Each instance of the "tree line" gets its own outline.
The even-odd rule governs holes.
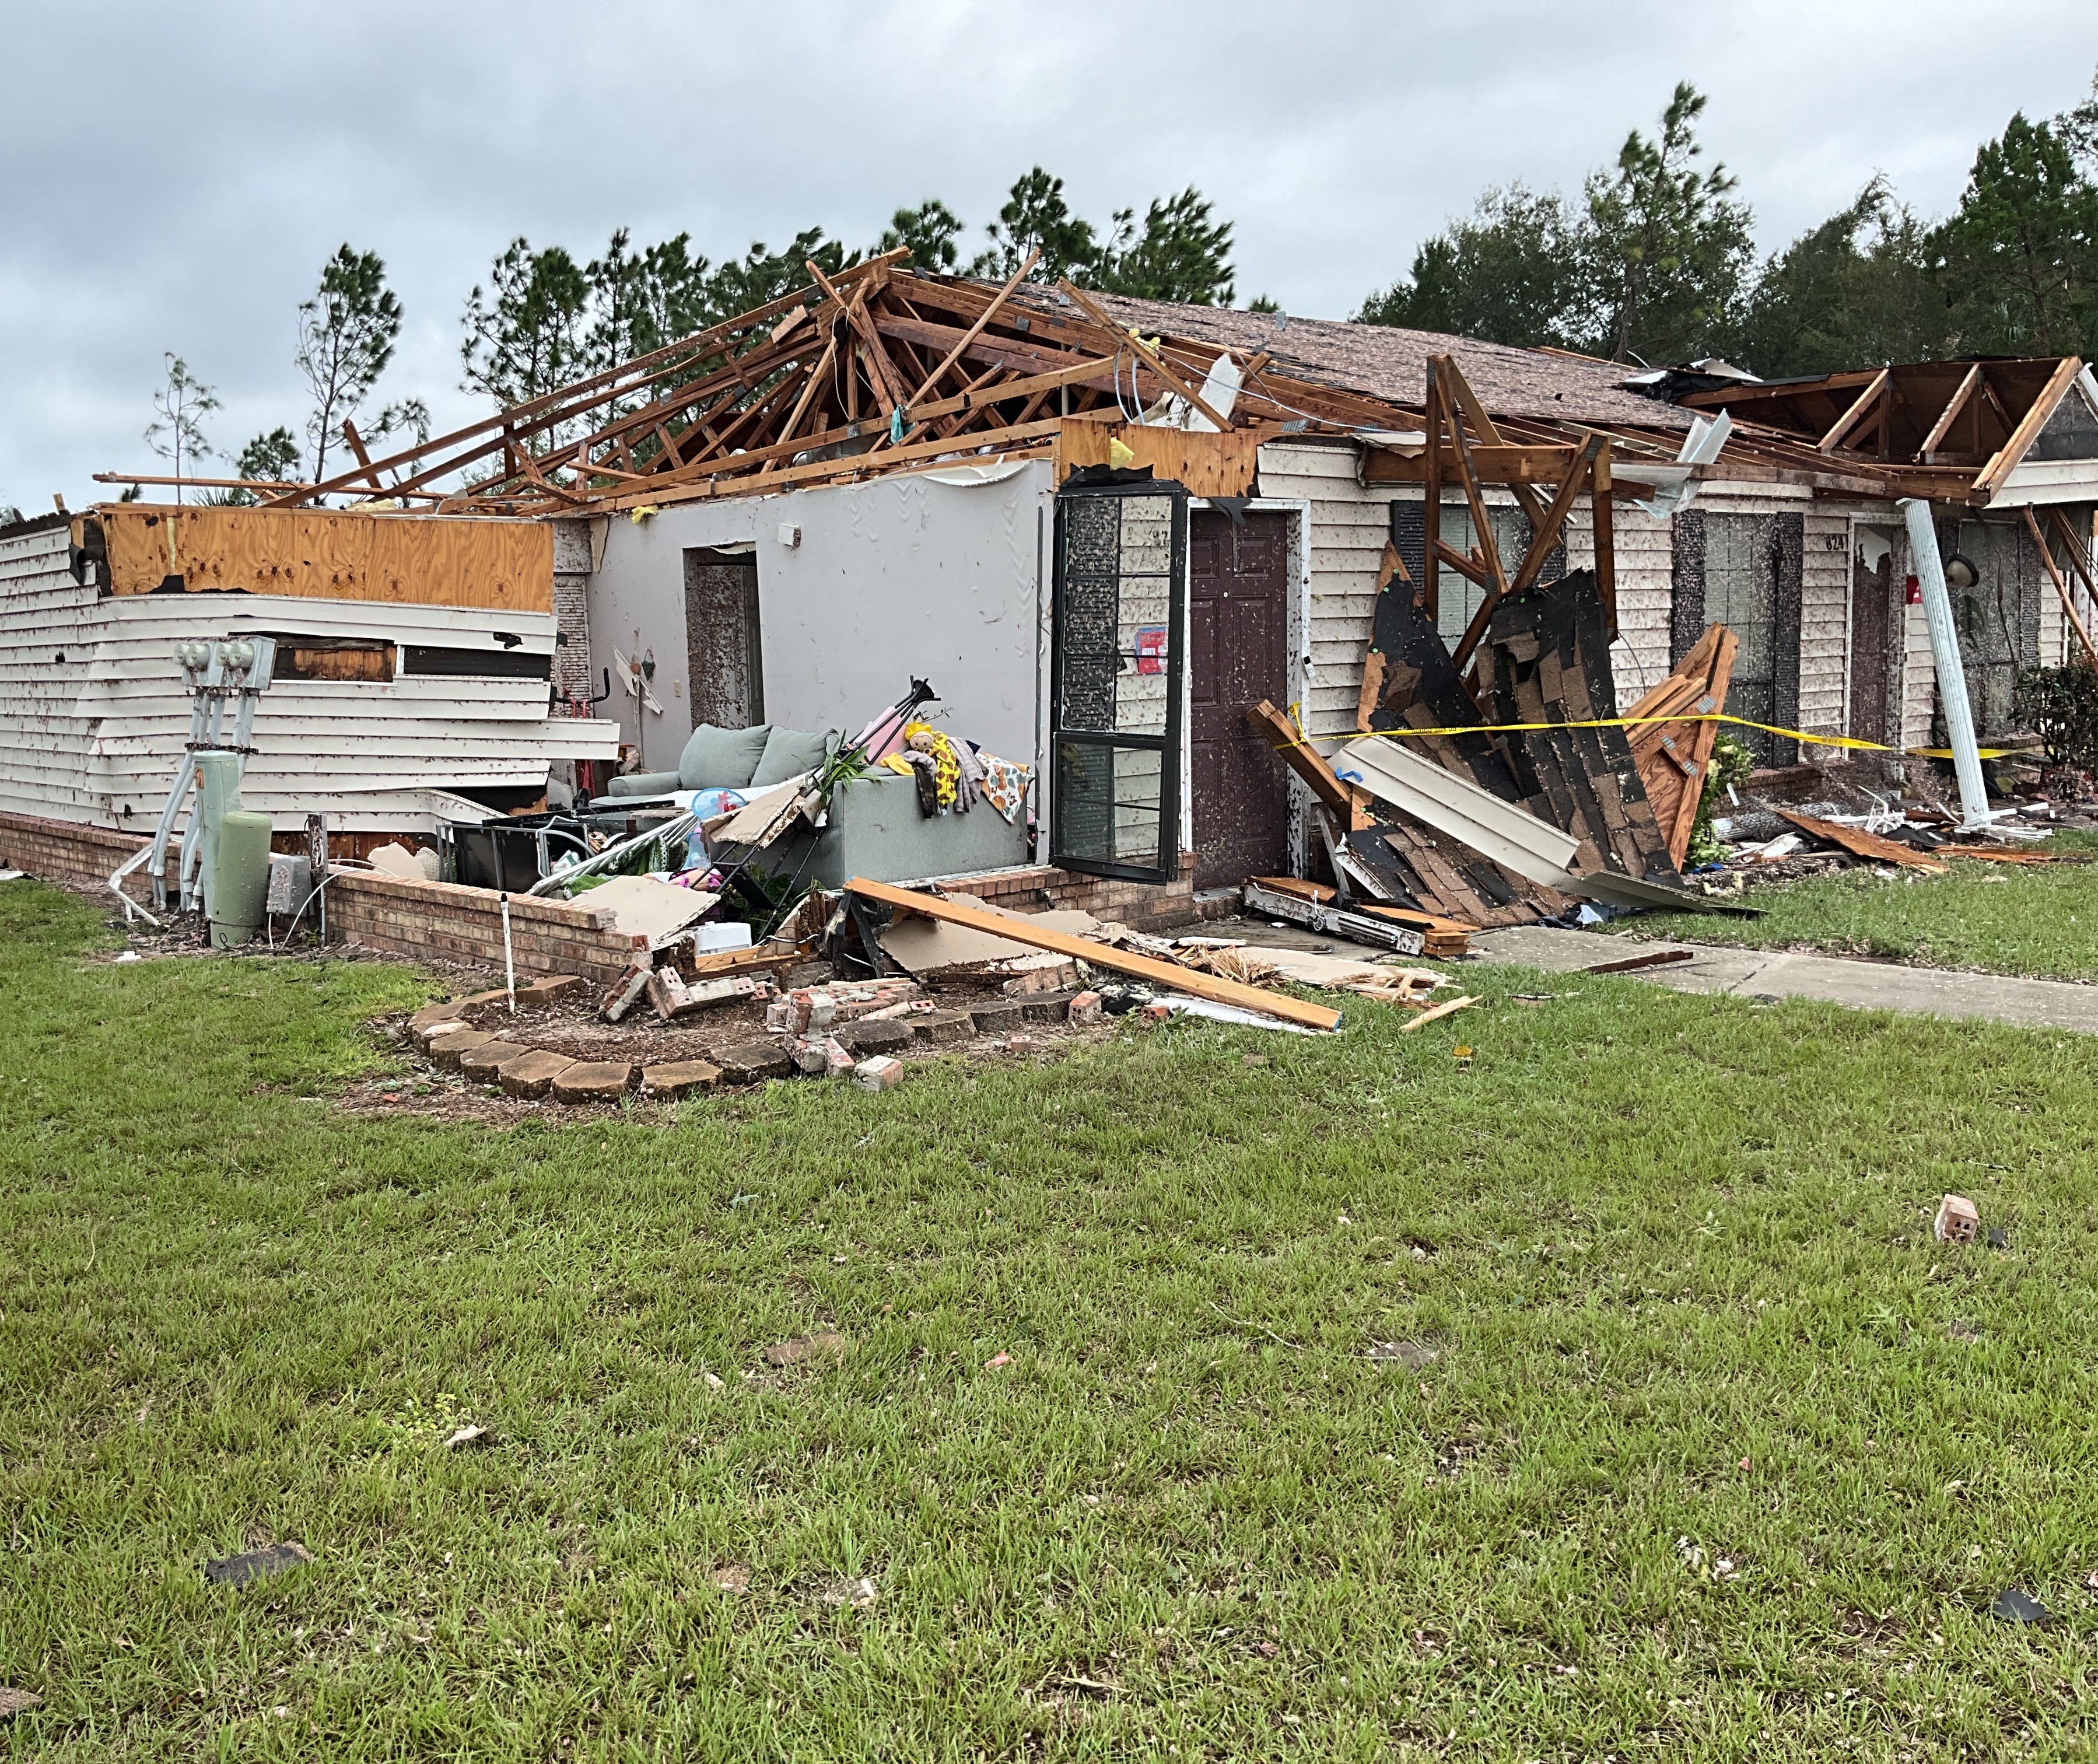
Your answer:
[[[1357,318],[1526,346],[1547,345],[1649,366],[1721,356],[1769,379],[1868,365],[1977,355],[2092,355],[2098,351],[2098,79],[2091,100],[2058,116],[2034,121],[2020,112],[1977,151],[1956,209],[1937,222],[1925,222],[1876,173],[1846,207],[1759,262],[1753,240],[1753,213],[1723,165],[1703,168],[1696,128],[1707,101],[1691,84],[1678,85],[1652,138],[1633,129],[1613,164],[1590,173],[1577,198],[1515,183],[1486,190],[1472,210],[1418,246],[1408,274],[1367,299]]]

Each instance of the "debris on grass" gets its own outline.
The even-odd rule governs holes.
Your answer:
[[[1468,994],[1431,1007],[1399,1026],[1399,1033],[1410,1033],[1427,1024],[1448,1016],[1461,1010],[1476,1006],[1481,1002],[1477,997]]]
[[[0,1684],[0,1720],[6,1720],[40,1705],[44,1699],[37,1693]]]
[[[1403,1341],[1373,1342],[1367,1351],[1371,1360],[1379,1362],[1396,1362],[1411,1370],[1419,1371],[1440,1358],[1441,1349],[1415,1341]]]
[[[213,1584],[238,1586],[275,1577],[296,1567],[312,1563],[316,1558],[296,1542],[282,1542],[226,1558],[205,1562],[202,1569],[206,1580]]]
[[[871,1577],[841,1578],[826,1584],[817,1590],[816,1599],[821,1604],[857,1609],[872,1608],[879,1598],[879,1588]]]
[[[1957,1244],[1972,1244],[1979,1231],[1978,1212],[1973,1202],[1964,1196],[1947,1192],[1942,1199],[1934,1222],[1933,1232],[1937,1241]]]
[[[494,1444],[495,1437],[494,1431],[486,1426],[473,1424],[468,1424],[459,1427],[445,1440],[446,1449],[457,1450]]]
[[[798,1365],[821,1355],[841,1358],[846,1345],[844,1336],[833,1331],[823,1330],[813,1332],[768,1345],[763,1350],[763,1357],[767,1364],[778,1368]]]
[[[2042,1602],[2018,1588],[2012,1587],[2001,1591],[1990,1606],[1990,1614],[1999,1620],[2019,1625],[2045,1624],[2052,1615]]]

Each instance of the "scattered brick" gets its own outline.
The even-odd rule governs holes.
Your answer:
[[[538,979],[518,987],[516,996],[520,1004],[537,1007],[551,1003],[571,994],[586,989],[590,984],[584,976],[571,974],[558,974]]]
[[[571,1104],[618,1100],[627,1090],[634,1074],[634,1067],[628,1062],[575,1062],[552,1080],[552,1094],[557,1101]]]
[[[905,1070],[902,1062],[892,1057],[877,1055],[861,1061],[853,1070],[853,1080],[862,1088],[876,1091],[889,1090],[902,1082]]]
[[[836,1038],[862,1056],[893,1054],[909,1047],[915,1038],[908,1022],[888,1020],[854,1022],[841,1027]]]
[[[432,1038],[425,1050],[435,1064],[450,1069],[459,1069],[463,1055],[494,1040],[494,1035],[460,1025],[451,1033]]]
[[[1067,1014],[1069,1020],[1074,1025],[1095,1025],[1100,1021],[1104,1014],[1103,1001],[1098,993],[1089,990],[1080,994],[1070,1000]]]
[[[1943,1196],[1935,1220],[1934,1231],[1938,1241],[1963,1244],[1973,1243],[1979,1232],[1978,1211],[1972,1200],[1960,1195],[1948,1193]]]

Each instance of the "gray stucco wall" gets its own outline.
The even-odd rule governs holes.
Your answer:
[[[691,547],[751,546],[757,564],[766,720],[797,729],[843,728],[849,735],[907,690],[911,675],[928,678],[942,700],[932,712],[940,726],[1016,761],[1037,762],[1037,669],[1047,669],[1047,638],[1038,588],[1045,595],[1052,479],[1047,462],[1031,461],[993,483],[954,483],[920,475],[666,509],[637,524],[621,516],[610,521],[587,594],[591,678],[613,665],[614,648],[630,657],[652,651],[657,668],[651,687],[664,713],[646,712],[613,676],[613,698],[598,713],[619,717],[624,741],[639,740],[648,770],[673,768],[691,728],[684,602],[684,551]],[[782,524],[800,529],[798,546],[781,542]]]

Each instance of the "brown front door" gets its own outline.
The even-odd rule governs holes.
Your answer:
[[[1287,695],[1286,517],[1279,513],[1247,514],[1241,527],[1220,511],[1196,511],[1190,531],[1191,751],[1196,889],[1236,886],[1250,875],[1281,874],[1286,864],[1286,797],[1283,769],[1266,742],[1249,726],[1245,712],[1264,699],[1282,705]]]

